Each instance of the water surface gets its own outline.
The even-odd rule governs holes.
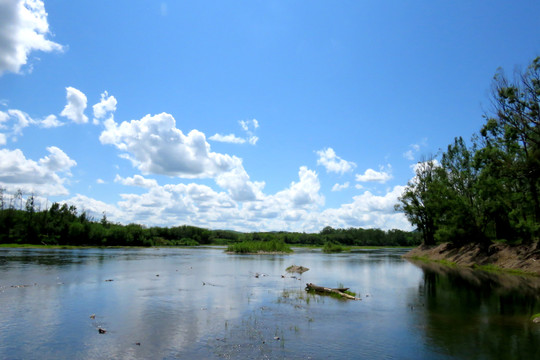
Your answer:
[[[220,248],[151,249],[84,249],[76,250],[0,249],[0,359],[76,359],[277,358],[319,359],[334,358],[397,359],[509,359],[540,358],[540,326],[529,321],[530,315],[540,312],[539,280],[407,262],[400,257],[404,250],[372,250],[343,254],[324,254],[319,251],[298,249],[292,255],[228,255]],[[305,293],[304,288],[308,282],[331,287],[346,286],[360,295],[362,301],[347,301]],[[301,275],[287,274],[284,269],[293,264],[309,267],[309,271]],[[98,333],[99,328],[107,330],[105,334]]]

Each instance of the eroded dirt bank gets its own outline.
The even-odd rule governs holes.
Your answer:
[[[480,265],[478,266],[492,265],[504,269],[518,270],[533,274],[540,276],[540,244],[537,242],[530,245],[511,246],[503,244],[493,244],[486,249],[476,244],[471,244],[456,248],[449,243],[446,243],[434,246],[420,246],[412,250],[403,256],[406,258],[427,258],[431,260],[443,260],[452,262],[462,266],[469,266]]]

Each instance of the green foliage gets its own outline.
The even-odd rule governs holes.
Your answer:
[[[520,75],[514,83],[510,83],[501,72],[496,75],[493,94],[495,109],[493,116],[486,116],[486,122],[479,134],[473,138],[473,146],[468,148],[462,138],[457,138],[442,155],[440,163],[433,159],[418,164],[415,178],[409,182],[395,209],[404,212],[409,220],[422,234],[424,244],[430,245],[440,242],[450,241],[457,245],[473,242],[485,244],[502,239],[508,243],[527,243],[540,239],[540,199],[539,195],[540,181],[540,58],[536,58],[525,73]]]
[[[322,249],[323,252],[326,253],[340,253],[346,250],[345,249],[342,245],[336,243],[328,242],[326,243],[325,243]]]
[[[137,224],[120,225],[109,221],[105,212],[99,221],[95,221],[85,212],[79,213],[76,207],[65,204],[53,203],[48,209],[42,210],[36,205],[34,195],[24,197],[21,191],[9,195],[5,189],[0,188],[0,244],[30,244],[48,246],[191,246],[210,244],[225,245],[256,241],[270,247],[262,249],[262,251],[274,252],[289,251],[289,245],[323,246],[327,242],[345,246],[414,246],[420,243],[419,234],[397,230],[384,231],[379,229],[335,229],[328,226],[318,233],[264,232],[243,233],[227,230],[209,230],[187,225],[168,228],[158,227],[147,228]],[[247,251],[251,252],[249,246]]]
[[[229,245],[227,248],[227,252],[240,253],[238,254],[259,253],[289,253],[293,251],[289,246],[282,241],[276,240],[271,240],[269,241],[246,241]]]

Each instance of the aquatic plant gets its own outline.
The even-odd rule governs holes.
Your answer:
[[[342,245],[334,243],[328,242],[326,242],[322,249],[323,252],[326,253],[339,253],[345,251],[345,249]]]
[[[272,240],[270,241],[246,241],[234,244],[229,245],[225,251],[240,254],[268,253],[289,253],[293,250],[286,244],[282,241],[276,240]]]

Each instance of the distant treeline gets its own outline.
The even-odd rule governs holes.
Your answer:
[[[420,234],[396,230],[385,231],[377,229],[334,229],[326,226],[320,233],[262,232],[244,233],[227,230],[210,230],[188,225],[173,227],[146,227],[136,224],[123,225],[109,222],[104,214],[100,221],[93,220],[84,212],[79,214],[75,206],[55,203],[47,210],[37,210],[34,205],[34,196],[28,196],[23,207],[22,193],[18,192],[15,200],[6,205],[4,201],[5,190],[0,189],[0,243],[90,246],[176,246],[219,245],[232,244],[245,241],[281,241],[293,245],[323,245],[328,242],[346,245],[365,246],[414,246],[421,242]],[[19,203],[19,209],[15,208],[15,203]]]
[[[531,63],[525,72],[517,75],[512,83],[500,72],[495,76],[492,102],[494,107],[492,116],[486,116],[486,121],[479,134],[473,136],[472,146],[467,146],[461,137],[456,138],[439,160],[431,158],[417,165],[415,178],[410,181],[397,206],[421,232],[425,245],[448,241],[458,245],[477,243],[488,245],[493,241],[503,241],[513,244],[536,242],[540,236],[540,56]]]

